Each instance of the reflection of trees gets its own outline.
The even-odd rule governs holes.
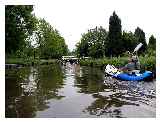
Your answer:
[[[135,88],[134,84],[126,84],[126,82],[124,82],[125,84],[113,81],[108,81],[108,83],[104,84],[103,85],[103,81],[101,81],[103,78],[103,74],[101,70],[94,68],[85,67],[81,69],[83,75],[80,77],[77,76],[76,78],[77,82],[74,84],[79,88],[80,88],[79,92],[82,93],[88,94],[92,94],[93,98],[95,98],[95,101],[91,103],[91,105],[84,109],[84,112],[88,113],[88,111],[90,115],[95,115],[99,116],[102,115],[108,117],[123,117],[122,114],[121,110],[120,108],[125,105],[133,105],[138,106],[138,104],[134,103],[131,102],[135,100],[139,100],[141,98],[135,98],[135,96],[126,96],[127,93],[124,92],[130,90],[130,88]],[[104,96],[102,95],[101,95],[101,91],[102,92],[109,95]]]
[[[16,116],[14,117],[34,117],[36,114],[37,106],[37,102],[35,96],[19,96],[21,97],[17,97],[15,100],[15,106]]]
[[[39,80],[38,83],[37,94],[38,94],[37,96],[39,101],[39,105],[38,109],[40,110],[44,110],[46,108],[44,107],[42,102],[44,102],[50,99],[60,99],[64,97],[65,96],[62,96],[58,95],[58,90],[63,87],[63,75],[61,70],[60,69],[59,65],[55,64],[51,66],[44,66],[40,68],[39,67],[38,80]]]
[[[5,109],[6,117],[16,117],[15,106],[15,98],[21,95],[22,89],[23,88],[19,87],[19,82],[21,78],[19,76],[18,78],[18,73],[16,69],[11,69],[13,70],[6,69],[5,72]]]
[[[95,68],[85,67],[81,69],[82,75],[81,77],[76,76],[76,81],[75,86],[81,89],[78,91],[81,93],[87,93],[85,94],[91,93],[95,93],[104,91],[105,85],[103,85],[102,80],[103,76],[102,71],[97,68]]]
[[[58,90],[63,87],[63,75],[59,65],[55,64],[48,66],[42,66],[38,68],[32,68],[34,67],[28,68],[24,68],[14,71],[15,70],[7,71],[6,74],[6,117],[33,117],[36,115],[36,111],[46,110],[50,106],[47,106],[49,98],[50,99],[60,99],[64,97],[58,94]]]
[[[122,95],[118,94],[113,94],[106,97],[107,96],[103,96],[99,94],[94,94],[93,97],[97,99],[92,103],[91,104],[91,105],[86,108],[85,108],[84,112],[89,112],[89,114],[94,115],[100,116],[101,115],[105,115],[107,117],[122,117],[122,114],[120,108],[121,107],[124,105],[139,105],[134,103],[133,103],[120,100],[119,97],[120,96]]]
[[[105,92],[102,93],[97,93],[92,95],[95,100],[95,101],[91,103],[91,105],[84,109],[84,112],[89,112],[89,114],[94,115],[100,116],[102,115],[108,117],[123,117],[122,113],[121,108],[122,107],[125,105],[140,106],[138,105],[142,102],[144,104],[148,105],[150,100],[149,96],[146,94],[146,90],[144,91],[143,87],[137,82],[138,83],[133,82],[129,82],[125,81],[126,82],[112,81],[114,80],[105,82]],[[104,93],[104,97],[102,94]]]

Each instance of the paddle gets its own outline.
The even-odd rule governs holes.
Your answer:
[[[135,64],[135,70],[136,68],[139,73],[140,69],[139,71],[140,68],[140,64],[139,59],[137,53],[140,48],[141,48],[143,44],[141,43],[139,43],[136,47],[132,53],[130,53],[130,54],[132,58],[132,62],[133,60]]]
[[[144,44],[141,43],[137,45],[133,52],[133,53],[138,51],[142,46]]]
[[[118,74],[122,71],[116,68],[112,65],[110,65],[108,64],[105,69],[105,72],[111,75],[115,74],[113,75]],[[128,53],[132,55],[136,52],[141,48],[143,44],[141,43],[139,43],[136,47],[132,53],[131,54],[128,50]]]
[[[132,53],[131,53],[128,51],[127,50],[128,54],[132,55],[136,52],[137,54],[137,51],[141,48],[143,44],[141,43],[139,43],[136,47]]]

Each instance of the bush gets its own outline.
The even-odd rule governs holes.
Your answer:
[[[149,56],[151,57],[146,56],[144,57],[139,57],[140,59],[141,67],[143,70],[147,70],[154,71],[155,73],[156,69],[156,57],[154,56]]]
[[[114,58],[110,58],[96,59],[92,59],[80,60],[80,65],[88,66],[92,66],[94,67],[98,66],[99,67],[103,67],[108,64],[115,65],[113,66],[120,67],[125,66],[128,62],[128,57],[112,57]],[[147,55],[144,57],[141,56],[139,57],[140,61],[142,70],[144,70],[155,71],[156,69],[156,57],[154,56],[147,56]]]

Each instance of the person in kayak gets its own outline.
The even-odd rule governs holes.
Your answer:
[[[127,64],[122,68],[121,69],[121,70],[130,74],[135,73],[139,73],[140,71],[140,63],[138,57],[135,55],[130,55],[128,59],[128,64]]]

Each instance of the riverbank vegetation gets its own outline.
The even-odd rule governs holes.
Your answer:
[[[152,34],[149,39],[150,40],[146,40],[145,33],[140,27],[137,27],[134,32],[122,30],[121,20],[115,12],[110,16],[109,21],[109,30],[108,30],[101,26],[90,29],[86,32],[82,34],[81,40],[77,43],[76,48],[73,52],[69,52],[68,46],[66,45],[65,40],[61,35],[60,32],[44,19],[42,18],[37,18],[33,13],[33,5],[5,5],[5,30],[6,28],[5,37],[5,41],[6,45],[5,49],[6,63],[13,63],[26,65],[39,64],[45,64],[44,62],[51,59],[60,59],[64,55],[73,54],[80,58],[87,57],[91,58],[87,60],[80,60],[80,65],[97,66],[103,66],[107,64],[112,64],[118,67],[123,66],[127,63],[127,57],[126,52],[128,51],[132,52],[138,43],[142,43],[143,45],[138,52],[142,66],[143,67],[150,70],[150,69],[154,70],[156,62],[156,39]]]
[[[113,65],[119,68],[122,67],[128,63],[128,57],[114,57],[112,58],[108,58],[94,59],[90,59],[80,60],[80,65],[87,66],[95,67],[99,67],[104,68],[104,65],[105,67],[108,63],[109,64]],[[156,65],[156,61],[155,56],[145,57],[141,56],[139,57],[141,65],[141,70],[147,70],[154,71],[155,73]]]
[[[41,60],[39,59],[35,59],[31,58],[33,59],[29,58],[27,59],[21,58],[7,58],[6,62],[4,63],[9,64],[16,64],[20,66],[25,66],[40,65],[44,65],[55,64],[55,63],[59,61],[56,59],[41,59]]]
[[[61,36],[60,32],[44,19],[40,18],[37,18],[33,13],[33,6],[31,5],[6,5],[5,8],[5,30],[6,28],[5,37],[5,42],[6,44],[5,49],[6,63],[26,64],[25,65],[42,63],[43,61],[40,60],[47,59],[57,59],[61,58],[62,55],[67,55],[68,53],[68,48],[63,37]]]
[[[78,57],[89,57],[91,58],[87,60],[81,60],[80,63],[81,65],[94,66],[100,66],[102,67],[108,64],[110,64],[114,65],[118,67],[124,66],[127,62],[127,51],[132,52],[133,52],[134,48],[140,43],[144,44],[143,45],[139,50],[137,54],[139,56],[141,64],[141,68],[147,70],[155,71],[156,67],[156,39],[152,34],[150,37],[147,45],[147,41],[145,37],[145,33],[139,26],[135,29],[134,33],[130,31],[129,32],[122,30],[121,20],[115,12],[112,13],[114,14],[110,16],[109,21],[109,31],[108,31],[104,28],[102,26],[93,28],[94,29],[89,29],[86,33],[82,34],[82,36],[79,42],[77,43],[75,53]]]

